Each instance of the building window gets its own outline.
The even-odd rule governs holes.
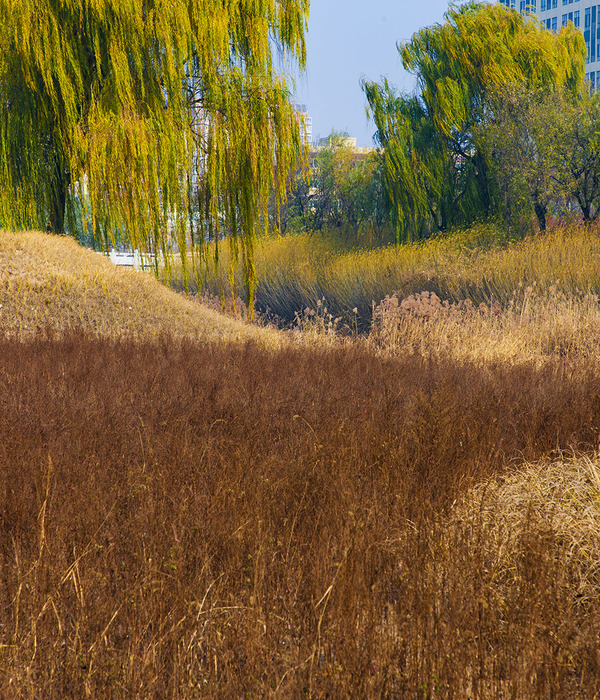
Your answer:
[[[575,11],[574,14],[574,23],[575,27],[579,28],[580,26],[580,11]]]
[[[546,11],[546,0],[541,0],[541,11]]]
[[[553,17],[551,27],[552,31],[556,32],[557,30],[557,17]]]
[[[567,24],[567,14],[563,14],[562,17],[562,26],[566,26]]]

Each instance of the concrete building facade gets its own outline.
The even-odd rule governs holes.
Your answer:
[[[303,143],[311,146],[313,141],[312,124],[312,118],[307,109],[306,104],[291,103],[300,120],[302,130],[301,134]]]

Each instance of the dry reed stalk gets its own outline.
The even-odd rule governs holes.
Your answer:
[[[566,295],[554,287],[539,293],[533,285],[516,294],[504,310],[498,303],[474,305],[468,300],[457,303],[441,301],[437,295],[424,292],[401,300],[395,295],[387,297],[374,309],[371,339],[380,348],[392,353],[415,353],[433,357],[449,356],[482,364],[501,361],[513,364],[532,363],[539,365],[559,359],[566,361],[586,360],[596,366],[600,365],[600,307],[597,295],[587,294]]]

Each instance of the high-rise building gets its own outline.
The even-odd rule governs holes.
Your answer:
[[[305,104],[292,103],[293,108],[300,119],[302,130],[301,134],[303,143],[311,146],[313,138],[312,131],[312,118],[308,112],[307,107]]]
[[[593,91],[600,87],[600,5],[597,0],[500,0],[500,2],[508,7],[519,10],[522,14],[529,13],[533,15],[549,30],[556,32],[560,27],[572,22],[574,26],[582,31],[587,46],[586,71],[586,76]]]

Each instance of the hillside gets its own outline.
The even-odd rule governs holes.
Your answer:
[[[225,316],[186,299],[158,282],[151,274],[116,267],[103,256],[80,246],[71,238],[36,232],[4,232],[0,232],[0,334],[25,338],[43,330],[62,331],[66,329],[78,329],[94,336],[109,337],[124,336],[142,339],[151,339],[167,332],[177,337],[223,340],[252,339],[270,346],[281,342],[275,332],[255,327]]]

